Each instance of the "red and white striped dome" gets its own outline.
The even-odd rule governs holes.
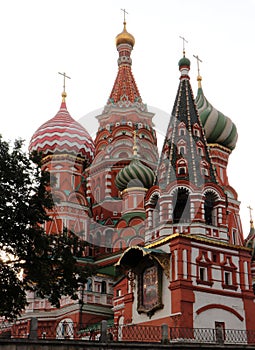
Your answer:
[[[91,163],[94,157],[94,143],[91,137],[85,128],[79,123],[72,118],[67,110],[65,100],[66,95],[63,95],[63,100],[61,104],[60,109],[56,115],[39,127],[32,137],[29,146],[29,152],[37,151],[38,152],[42,152],[44,156],[52,154],[63,154],[65,153],[74,155],[77,157],[81,157],[85,159],[90,163]]]

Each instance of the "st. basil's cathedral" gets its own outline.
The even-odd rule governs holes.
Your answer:
[[[255,298],[253,287],[255,280],[255,262],[254,257],[255,235],[252,219],[249,236],[244,240],[239,212],[240,203],[235,189],[229,184],[227,173],[228,160],[237,143],[237,130],[232,120],[212,106],[204,94],[199,73],[197,96],[193,95],[189,74],[191,64],[184,51],[179,63],[180,79],[176,84],[177,92],[166,131],[162,149],[158,152],[156,132],[153,121],[154,114],[149,111],[141,96],[132,72],[131,54],[136,40],[127,30],[125,20],[123,31],[115,37],[118,54],[118,69],[111,93],[101,114],[97,116],[98,128],[94,141],[83,126],[73,119],[67,108],[67,95],[64,89],[59,110],[55,116],[38,128],[31,138],[29,150],[43,153],[42,167],[52,174],[55,180],[51,190],[59,200],[52,211],[48,212],[52,220],[45,224],[45,231],[49,234],[61,233],[65,228],[73,232],[88,243],[84,256],[78,263],[96,263],[99,267],[98,272],[78,291],[79,299],[75,301],[68,297],[63,297],[59,309],[32,293],[28,295],[28,306],[19,320],[23,323],[35,316],[39,324],[62,328],[65,323],[81,324],[88,328],[102,320],[119,325],[166,325],[173,327],[250,330],[254,328]]]

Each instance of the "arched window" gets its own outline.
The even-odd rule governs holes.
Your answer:
[[[207,225],[216,225],[217,223],[216,211],[215,204],[216,197],[215,193],[211,192],[207,192],[205,195],[204,209],[205,211],[205,221]]]
[[[203,148],[201,147],[197,147],[197,153],[201,156],[203,156]]]
[[[182,145],[180,147],[179,145],[178,152],[180,154],[184,154],[182,155],[186,154],[186,147]]]
[[[88,291],[92,292],[92,279],[90,278],[88,278],[87,283],[87,291]]]
[[[73,320],[69,318],[67,318],[62,320],[61,320],[57,326],[56,331],[56,338],[59,339],[72,339],[74,335],[73,322]]]
[[[107,288],[106,281],[102,281],[101,286],[101,292],[102,294],[106,294],[107,292]]]
[[[158,227],[160,223],[160,208],[158,200],[157,201],[157,202],[153,210],[152,216],[153,224],[153,228]]]
[[[98,204],[100,201],[100,187],[98,187],[100,186],[96,187],[95,192],[95,200]]]
[[[181,159],[182,160],[179,160],[177,164],[178,174],[181,175],[185,175],[187,172],[187,164],[185,160]]]
[[[198,129],[193,129],[193,132],[194,136],[200,137],[200,133]]]
[[[185,136],[186,134],[186,127],[185,123],[181,122],[178,126],[178,132],[179,136]]]
[[[178,142],[177,147],[178,151],[178,155],[179,154],[183,155],[186,154],[186,143],[184,139],[180,139]]]
[[[209,176],[209,166],[207,162],[203,161],[201,163],[201,174],[205,176]]]
[[[190,206],[189,193],[187,189],[179,188],[174,195],[173,200],[174,211],[173,214],[173,219],[174,223],[189,222],[190,222]]]

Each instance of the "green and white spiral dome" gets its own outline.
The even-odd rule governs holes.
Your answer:
[[[237,129],[235,125],[231,119],[219,111],[210,104],[204,95],[201,85],[201,76],[198,77],[199,85],[196,99],[195,101],[197,105],[199,115],[204,128],[206,137],[209,144],[218,144],[227,148],[232,151],[235,148],[238,136]]]
[[[130,163],[130,164],[121,169],[117,175],[115,181],[116,187],[121,191],[131,187],[139,187],[139,188],[143,187],[148,189],[149,188],[153,185],[155,177],[153,170],[148,167],[141,162],[138,158],[133,158]]]

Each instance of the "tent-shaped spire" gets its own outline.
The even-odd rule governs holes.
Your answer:
[[[211,161],[209,151],[204,132],[196,107],[192,90],[190,83],[189,73],[190,67],[190,60],[185,57],[185,50],[183,56],[179,62],[179,69],[181,73],[179,86],[170,121],[167,131],[162,151],[158,177],[161,186],[165,187],[174,181],[187,181],[195,186],[201,186],[205,183],[210,182],[216,183],[215,171]]]
[[[118,64],[118,72],[109,98],[107,103],[108,105],[128,101],[133,104],[134,103],[142,103],[142,99],[138,89],[131,69],[132,61],[131,57],[131,52],[135,43],[135,39],[131,34],[127,32],[126,27],[126,21],[124,21],[124,27],[122,32],[116,36],[116,46],[119,53]]]

